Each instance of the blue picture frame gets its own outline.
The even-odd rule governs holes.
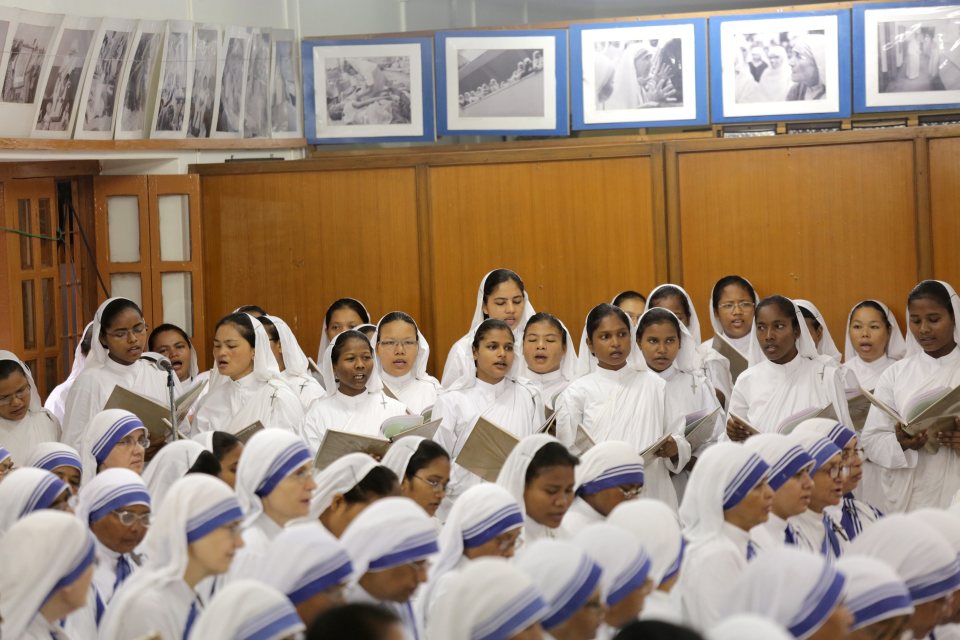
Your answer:
[[[711,81],[711,99],[712,121],[716,123],[739,123],[814,120],[846,118],[851,115],[851,77],[850,14],[847,9],[815,11],[755,14],[713,17],[709,18]],[[738,95],[748,96],[753,90],[748,78],[745,84],[737,81],[738,74],[733,64],[724,65],[724,61],[738,55],[739,44],[735,39],[742,34],[750,34],[752,28],[762,29],[766,32],[785,33],[802,28],[812,35],[822,30],[823,40],[821,49],[823,64],[827,69],[835,69],[836,81],[826,80],[823,109],[808,109],[804,106],[809,102],[790,97],[801,83],[782,79],[775,89],[767,92],[759,89],[747,100],[735,100]],[[739,73],[753,73],[748,66],[742,65]],[[793,85],[783,93],[784,86],[788,83]],[[776,96],[772,99],[763,99],[772,94]],[[780,64],[788,64],[788,60],[781,60]],[[835,60],[830,54],[836,50]],[[754,81],[759,87],[759,78]]]
[[[692,126],[709,124],[709,106],[707,60],[707,20],[703,18],[619,22],[596,24],[575,24],[570,27],[571,107],[573,130],[585,130]],[[632,37],[643,35],[643,31],[648,31],[650,36],[656,36],[657,32],[666,33],[667,37],[681,35],[682,59],[688,65],[681,67],[683,104],[679,107],[669,106],[626,108],[599,110],[588,105],[585,99],[591,95],[596,98],[596,84],[597,54],[589,45],[596,45],[606,33],[612,38],[617,30],[626,37],[625,29],[636,30]],[[615,61],[611,68],[607,66],[607,73],[611,73],[611,91],[616,93],[617,65]],[[611,95],[605,102],[614,99],[619,105],[631,102],[624,97],[615,98]],[[687,62],[687,52],[692,51],[693,64]],[[694,94],[693,100],[686,100],[691,88]],[[650,117],[662,113],[663,117]],[[656,60],[657,52],[652,57]]]
[[[567,29],[543,29],[538,30],[481,31],[439,31],[436,36],[437,118],[439,135],[522,136],[569,136]],[[451,76],[447,57],[458,63],[457,72],[461,67],[459,61],[465,56],[460,52],[480,53],[461,66],[474,65],[466,71],[471,87],[462,93],[459,72]],[[531,63],[529,54],[521,59],[523,51],[540,51],[539,69],[542,73],[538,82],[536,54]],[[538,111],[536,98],[542,99],[542,106]]]
[[[881,91],[879,61],[877,57],[880,36],[875,30],[880,22],[895,22],[897,17],[904,21],[914,19],[911,15],[928,13],[927,19],[933,22],[936,9],[960,11],[960,1],[921,0],[913,2],[896,3],[872,3],[853,6],[853,49],[854,111],[858,113],[869,113],[899,111],[916,111],[960,108],[960,88],[954,90],[944,89],[913,91]],[[950,86],[956,86],[960,75],[960,71],[951,80]],[[946,84],[939,70],[937,77],[941,87]],[[898,79],[906,84],[906,79]]]
[[[432,142],[436,140],[435,114],[434,110],[433,39],[428,37],[400,37],[377,39],[305,39],[301,45],[304,98],[304,132],[308,143],[316,145],[332,144],[405,142]],[[410,123],[395,123],[359,122],[346,125],[333,125],[319,126],[321,118],[326,118],[332,114],[325,108],[322,116],[316,112],[317,90],[315,83],[314,54],[315,50],[326,51],[342,60],[352,52],[357,59],[369,61],[374,58],[410,57],[407,69],[384,69],[372,63],[365,65],[366,74],[348,65],[352,75],[372,85],[382,83],[385,75],[398,75],[400,90],[380,90],[376,95],[384,96],[379,100],[368,96],[350,104],[365,103],[360,109],[374,104],[379,111],[370,113],[354,112],[356,120],[371,119],[388,114],[385,110],[403,109],[403,93],[407,94]],[[407,91],[403,92],[404,72],[408,83]],[[319,94],[326,102],[326,85]],[[375,74],[381,75],[375,80],[371,79]],[[418,83],[421,90],[415,90]]]

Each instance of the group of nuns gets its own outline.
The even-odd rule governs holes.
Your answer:
[[[778,295],[761,298],[747,279],[733,274],[716,282],[709,304],[713,337],[704,341],[693,301],[679,285],[662,284],[645,296],[630,290],[588,311],[578,350],[566,326],[553,314],[535,311],[519,275],[497,268],[481,280],[470,330],[451,347],[440,381],[427,373],[429,346],[411,315],[393,310],[374,325],[361,302],[345,297],[328,307],[317,360],[305,355],[288,323],[254,305],[242,306],[215,325],[212,370],[200,373],[188,333],[169,323],[150,330],[137,303],[117,296],[102,303],[77,346],[70,375],[42,404],[29,367],[12,352],[0,351],[0,638],[40,640],[276,640],[290,638],[370,640],[603,640],[960,639],[960,463],[960,418],[943,417],[931,431],[912,428],[908,419],[960,384],[960,301],[950,284],[923,280],[907,296],[905,337],[888,307],[877,299],[858,302],[849,313],[842,355],[815,304]],[[315,467],[329,430],[379,437],[391,419],[409,414],[440,421],[433,438],[399,437],[381,458],[357,450]],[[177,396],[198,396],[176,433],[156,435],[133,412],[105,406],[118,386],[165,405],[170,376]],[[517,440],[487,481],[457,461],[481,417]],[[849,408],[866,396],[873,403],[858,425]],[[687,441],[691,424],[700,424],[707,436]]]

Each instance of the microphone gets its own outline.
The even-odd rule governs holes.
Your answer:
[[[173,373],[173,367],[171,362],[167,357],[155,352],[143,352],[140,358],[153,363],[162,370],[169,373]]]

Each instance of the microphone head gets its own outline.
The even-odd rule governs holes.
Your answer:
[[[173,367],[171,362],[167,357],[155,352],[143,352],[139,359],[146,360],[155,364],[159,368],[167,372],[173,372]]]

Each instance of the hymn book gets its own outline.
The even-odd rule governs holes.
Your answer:
[[[694,450],[701,446],[710,440],[714,433],[714,429],[718,418],[721,415],[722,409],[718,407],[711,412],[704,410],[690,414],[685,417],[686,424],[684,434],[687,441]]]
[[[122,409],[134,414],[143,422],[153,440],[167,438],[172,435],[171,410],[167,404],[162,403],[121,386],[116,385],[110,395],[103,409]],[[178,425],[182,425],[190,409],[206,386],[208,382],[204,381],[190,389],[175,400],[175,412]]]
[[[520,440],[516,436],[481,416],[473,426],[455,462],[461,466],[487,481],[495,482],[503,465],[510,453]]]
[[[715,336],[712,342],[712,347],[729,361],[731,377],[734,383],[735,383],[740,374],[748,368],[749,364],[748,360],[732,345],[727,341],[717,336]]]
[[[898,423],[902,424],[905,432],[911,436],[916,436],[925,430],[930,438],[924,448],[929,452],[934,453],[940,449],[935,437],[940,432],[956,431],[956,418],[960,416],[960,387],[953,388],[937,387],[923,392],[910,399],[902,415],[868,391],[860,390],[872,405]]]
[[[380,429],[383,434],[385,426],[392,432],[390,436],[373,436],[332,429],[326,430],[314,460],[316,469],[322,470],[339,458],[350,453],[366,453],[380,461],[393,442],[407,436],[418,436],[432,440],[442,420],[424,422],[421,416],[401,416],[386,420]],[[398,418],[416,418],[420,420],[414,425],[395,429],[389,428],[397,425]]]

